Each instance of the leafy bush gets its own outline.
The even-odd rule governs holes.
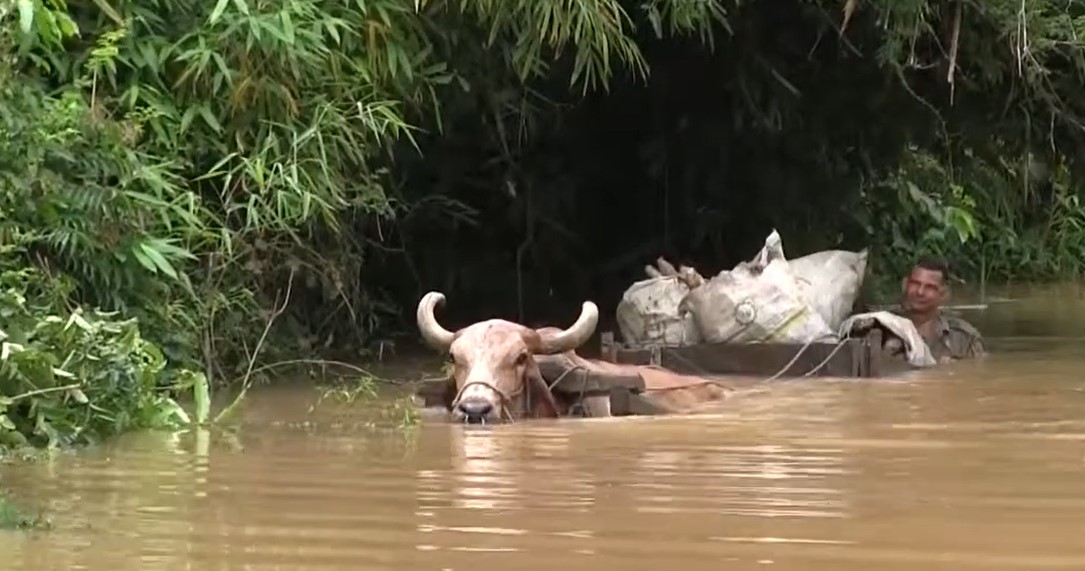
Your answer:
[[[166,390],[192,384],[199,376],[176,361],[170,369],[164,351],[141,335],[137,315],[169,329],[171,300],[196,298],[180,267],[194,258],[181,244],[197,241],[203,228],[193,197],[177,193],[169,163],[148,158],[130,144],[131,121],[113,121],[101,116],[76,84],[51,93],[44,83],[14,72],[10,15],[0,11],[0,180],[0,447],[73,445],[92,442],[133,429],[175,427],[188,419]],[[63,12],[38,11],[40,36],[58,44],[64,32],[74,31]],[[104,64],[106,57],[88,59],[88,68]],[[88,309],[108,305],[125,314]],[[174,331],[192,331],[172,321]]]
[[[76,309],[62,313],[57,312],[57,287],[34,269],[0,270],[0,446],[46,446],[83,444],[135,429],[177,427],[188,418],[159,385],[166,361],[159,349],[142,338],[135,319],[116,320],[110,315]],[[12,265],[14,247],[6,246],[0,253],[0,267]]]

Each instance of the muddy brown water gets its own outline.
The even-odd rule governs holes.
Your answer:
[[[191,435],[134,434],[97,449],[63,455],[50,462],[4,466],[0,476],[22,505],[44,510],[57,527],[45,533],[0,533],[0,568],[15,571],[84,569],[119,570],[461,570],[794,569],[798,570],[939,569],[1084,569],[1085,565],[1085,303],[1074,290],[1040,292],[968,316],[987,333],[994,355],[984,362],[965,363],[891,380],[813,380],[780,382],[734,398],[710,413],[696,417],[545,422],[478,428],[426,422],[410,433],[367,430],[349,410],[308,412],[312,387],[282,386],[259,391],[249,403],[245,424],[234,441]]]

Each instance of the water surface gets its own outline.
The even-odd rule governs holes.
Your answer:
[[[372,431],[348,409],[326,406],[308,412],[316,393],[308,386],[283,386],[258,392],[247,406],[245,425],[234,439],[142,433],[47,463],[4,466],[0,475],[21,504],[44,510],[58,527],[49,533],[0,533],[3,568],[18,571],[83,569],[108,570],[513,570],[744,569],[848,570],[1085,569],[1085,361],[1085,302],[1071,289],[1030,293],[1028,298],[966,315],[988,335],[992,358],[890,380],[813,380],[778,382],[727,401],[709,414],[693,417],[542,422],[496,427],[467,427],[428,423],[409,433]]]

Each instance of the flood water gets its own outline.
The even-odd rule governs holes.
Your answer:
[[[411,432],[376,432],[361,426],[347,410],[307,412],[312,387],[276,387],[257,393],[248,404],[245,424],[234,441],[190,435],[133,435],[101,448],[62,456],[50,462],[2,467],[0,477],[21,505],[44,510],[57,527],[42,533],[0,533],[0,568],[15,571],[86,569],[115,570],[513,570],[744,569],[848,570],[1085,569],[1085,335],[1085,302],[1072,290],[1042,293],[965,315],[987,334],[991,358],[891,380],[810,380],[779,382],[725,402],[716,412],[697,417],[541,422],[495,427],[466,427],[426,422]]]

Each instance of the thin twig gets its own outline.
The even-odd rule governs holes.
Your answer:
[[[76,383],[67,385],[33,390],[12,397],[8,397],[9,402],[15,402],[23,399],[55,392],[59,392],[76,389],[80,387],[83,383]]]
[[[957,67],[957,63],[962,15],[962,2],[958,1],[956,4],[950,47],[948,72],[947,73],[947,81],[950,86],[950,105],[952,105],[955,97],[955,75]]]
[[[838,25],[830,14],[824,9],[819,9],[825,18],[825,21],[837,32],[838,40],[845,47],[857,57],[862,58],[863,54],[845,35],[845,31],[857,4],[854,0],[848,0],[845,5],[844,10],[844,15],[842,24]]]
[[[241,403],[252,383],[252,377],[256,360],[265,341],[275,321],[286,309],[289,304],[296,270],[291,268],[286,291],[281,305],[269,316],[264,329],[250,357],[246,373],[242,380],[243,384],[242,389],[233,402],[217,415],[214,421],[215,424],[229,415]]]
[[[302,364],[319,365],[333,365],[349,369],[357,373],[385,383],[394,384],[404,384],[403,382],[379,377],[364,368],[341,361],[318,359],[291,359],[263,365],[252,370],[252,374],[254,375],[267,370],[285,366]]]

